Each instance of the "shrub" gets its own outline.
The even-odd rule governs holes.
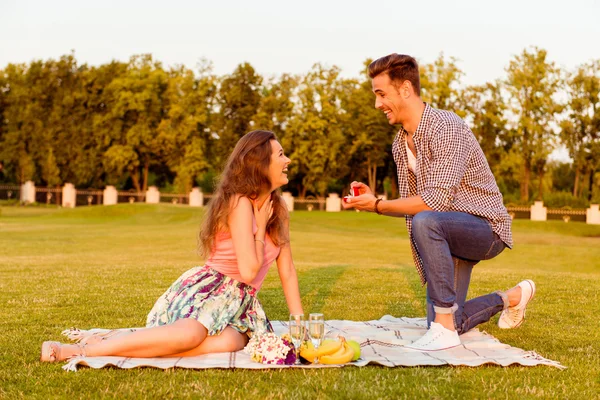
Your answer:
[[[569,192],[561,191],[559,192],[553,192],[544,194],[543,199],[545,206],[551,208],[560,208],[564,207],[577,208],[589,208],[589,203],[586,199],[580,198],[574,196]]]

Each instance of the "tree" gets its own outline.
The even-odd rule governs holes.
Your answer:
[[[99,161],[90,156],[87,150],[91,139],[89,135],[83,133],[85,129],[86,119],[89,113],[85,106],[85,96],[82,84],[82,77],[88,66],[78,66],[74,54],[63,55],[59,60],[47,60],[44,65],[47,77],[42,88],[46,92],[52,95],[51,100],[44,118],[41,134],[44,138],[44,145],[38,159],[41,170],[41,176],[48,186],[58,186],[65,182],[70,182],[76,185],[88,186],[99,167]]]
[[[153,60],[151,55],[132,56],[126,74],[111,81],[107,88],[109,95],[109,111],[106,116],[105,125],[109,127],[108,136],[104,139],[111,145],[104,154],[104,166],[113,177],[122,175],[125,171],[129,173],[133,184],[137,192],[145,192],[148,186],[148,175],[151,165],[156,164],[160,161],[156,156],[161,153],[160,142],[157,138],[157,129],[166,112],[164,93],[168,87],[167,76],[160,63]]]
[[[538,174],[539,183],[538,198],[541,199],[543,177],[545,170],[545,163],[554,143],[556,132],[552,125],[555,115],[561,111],[561,107],[553,98],[559,88],[560,82],[559,71],[553,62],[547,61],[547,54],[545,50],[534,47],[530,50],[525,49],[522,54],[514,57],[508,67],[507,89],[511,96],[511,103],[510,108],[517,121],[515,128],[516,134],[516,143],[520,146],[523,159],[523,173],[520,188],[521,201],[529,201],[529,189],[532,171]]]
[[[112,133],[114,128],[111,117],[113,93],[107,89],[113,80],[121,79],[127,74],[128,63],[113,61],[107,64],[80,70],[80,97],[78,111],[81,115],[77,133],[71,138],[72,142],[80,148],[76,159],[71,161],[74,167],[73,178],[78,185],[97,187],[102,187],[108,184],[115,184],[126,179],[127,174],[121,174],[115,175],[108,173],[104,165],[106,152],[114,142]]]
[[[285,136],[285,132],[294,111],[294,98],[296,95],[296,89],[298,85],[298,78],[289,74],[284,74],[277,78],[271,78],[263,85],[260,102],[256,115],[254,117],[254,124],[257,129],[262,129],[272,131],[281,139]]]
[[[339,68],[335,67],[328,69],[317,63],[309,73],[302,78],[299,89],[298,96],[299,100],[298,107],[288,126],[282,145],[286,149],[292,150],[289,156],[292,161],[291,176],[297,183],[300,198],[304,198],[309,191],[320,196],[324,196],[329,187],[345,176],[348,170],[348,164],[349,158],[341,122]]]
[[[199,175],[209,169],[210,165],[207,148],[210,134],[210,125],[216,87],[216,78],[210,72],[210,68],[202,71],[198,80],[194,75],[193,71],[178,66],[169,72],[168,86],[164,94],[168,108],[165,117],[160,123],[157,129],[158,139],[161,145],[161,153],[168,166],[176,175],[174,184],[177,189],[184,193],[189,193],[194,182]]]
[[[459,88],[460,80],[463,75],[462,71],[456,64],[456,60],[453,56],[447,62],[442,52],[437,59],[431,64],[425,64],[420,66],[421,95],[424,101],[428,102],[432,107],[452,111],[463,117],[463,110],[460,106],[459,102],[460,94]]]
[[[9,90],[8,83],[5,76],[4,72],[0,69],[0,147],[3,142],[4,137],[6,133],[6,120],[5,116],[6,110],[8,106],[8,96],[7,94]],[[3,182],[7,175],[7,171],[4,167],[1,146],[0,149],[0,182]]]
[[[485,155],[492,171],[495,171],[495,167],[500,163],[501,159],[512,146],[513,142],[513,138],[507,125],[508,121],[506,116],[507,106],[502,94],[502,89],[500,81],[478,86],[472,86],[468,87],[464,90],[460,99],[461,107],[466,114],[465,119],[469,124]]]
[[[372,87],[367,68],[371,61],[366,59],[360,80],[350,79],[342,81],[342,89],[340,93],[341,107],[344,112],[342,116],[344,135],[350,143],[348,154],[351,158],[350,167],[351,180],[361,180],[365,178],[364,172],[365,168],[367,172],[366,178],[369,186],[375,191],[377,190],[377,169],[385,166],[391,154],[391,145],[396,133],[396,128],[390,125],[382,112],[374,107],[375,98],[372,92]]]
[[[262,78],[249,63],[243,63],[238,66],[232,74],[224,77],[220,83],[217,95],[217,104],[218,112],[215,117],[215,131],[217,138],[213,151],[213,160],[212,164],[219,168],[221,167],[239,139],[245,134],[254,129],[254,119],[260,105]]]
[[[579,66],[575,73],[570,74],[567,81],[568,89],[568,119],[561,121],[561,138],[563,143],[567,148],[572,159],[575,171],[573,194],[576,198],[581,193],[580,182],[583,173],[587,168],[593,176],[593,160],[600,158],[600,153],[597,152],[598,146],[594,146],[600,139],[600,60]]]
[[[41,134],[44,126],[44,119],[48,114],[50,110],[52,90],[48,90],[46,86],[50,81],[42,61],[33,61],[28,66],[24,64],[9,64],[4,71],[4,85],[3,89],[4,115],[3,135],[0,150],[0,159],[7,169],[19,183],[35,179],[38,174],[36,160],[40,160],[43,146],[45,142]]]

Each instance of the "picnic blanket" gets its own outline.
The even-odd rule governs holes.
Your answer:
[[[545,365],[560,368],[566,368],[558,362],[545,358],[533,351],[527,351],[502,343],[492,336],[475,328],[460,336],[462,345],[447,350],[431,352],[422,352],[406,349],[403,346],[416,340],[426,332],[426,320],[422,318],[396,318],[385,314],[380,320],[364,321],[332,320],[325,321],[326,335],[334,336],[341,335],[348,339],[357,341],[361,346],[361,358],[357,361],[346,364],[361,367],[371,364],[388,367],[437,366],[445,365],[474,367],[486,364],[494,364],[506,367],[515,364],[526,366]],[[192,357],[168,358],[137,358],[105,356],[101,357],[75,357],[62,367],[68,371],[76,371],[79,366],[87,366],[93,368],[113,367],[129,369],[138,367],[203,369],[210,368],[232,368],[255,369],[280,368],[335,368],[341,365],[304,365],[298,366],[276,365],[265,365],[252,361],[249,355],[242,351],[237,352],[210,354]],[[73,328],[62,333],[73,340],[79,340],[92,334],[102,334],[112,331],[105,329],[78,330]],[[280,335],[288,331],[287,321],[271,321],[275,332]],[[145,328],[128,328],[135,330]]]

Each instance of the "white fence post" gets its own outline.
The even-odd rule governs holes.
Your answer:
[[[340,212],[341,210],[341,200],[338,194],[336,193],[330,193],[327,198],[326,201],[326,211],[329,212]]]
[[[600,224],[600,205],[598,204],[591,204],[589,209],[586,210],[586,223],[589,224]]]
[[[541,201],[535,201],[533,206],[531,206],[530,210],[531,214],[530,219],[533,221],[546,221],[547,219],[547,208],[543,206],[543,202]]]
[[[148,204],[158,204],[160,201],[160,193],[157,188],[156,186],[150,186],[147,191],[146,194],[146,198],[145,202]]]
[[[62,207],[70,208],[74,208],[76,205],[76,190],[73,184],[69,183],[66,183],[63,188],[62,191]]]
[[[35,201],[35,186],[34,182],[30,181],[26,181],[25,183],[21,185],[20,194],[20,201],[25,204],[34,203]]]
[[[189,194],[189,205],[193,207],[203,207],[203,192],[198,187],[194,187],[190,193]]]
[[[118,193],[115,187],[110,185],[104,189],[103,194],[103,205],[116,205],[118,201]]]
[[[292,192],[283,192],[282,195],[282,197],[286,204],[288,211],[291,212],[294,210],[294,198],[291,193]]]

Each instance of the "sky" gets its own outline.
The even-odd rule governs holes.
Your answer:
[[[182,64],[194,70],[202,58],[212,61],[214,74],[222,75],[231,73],[239,63],[248,62],[264,77],[285,73],[306,73],[316,63],[340,67],[344,77],[358,76],[366,59],[374,59],[394,52],[412,55],[422,63],[431,63],[442,53],[447,57],[454,57],[464,73],[462,84],[481,84],[505,77],[505,69],[512,58],[531,46],[547,49],[550,60],[570,71],[581,64],[600,57],[600,0],[543,1],[535,0],[476,1],[470,0],[389,1],[321,0],[288,1],[282,0],[174,1],[134,0],[73,1],[61,0],[0,0],[0,69],[11,63],[27,63],[36,59],[58,58],[73,51],[80,64],[99,65],[115,60],[126,61],[134,54],[150,53],[167,67]]]
[[[413,55],[421,62],[432,62],[443,52],[445,56],[457,58],[459,67],[464,71],[463,84],[480,84],[504,77],[504,70],[512,58],[531,45],[549,51],[549,58],[567,69],[600,57],[600,0],[573,0],[568,2],[551,0],[459,1],[436,0],[422,1],[335,1],[321,0],[287,1],[283,0],[173,1],[130,1],[0,0],[0,69],[10,63],[27,63],[35,59],[57,58],[74,50],[78,62],[97,65],[116,60],[127,61],[133,54],[150,53],[167,66],[181,64],[194,69],[201,58],[211,60],[218,75],[230,73],[241,62],[250,62],[258,72],[266,76],[284,73],[306,73],[315,62],[341,67],[343,76],[358,76],[365,58],[376,58],[395,52]]]

